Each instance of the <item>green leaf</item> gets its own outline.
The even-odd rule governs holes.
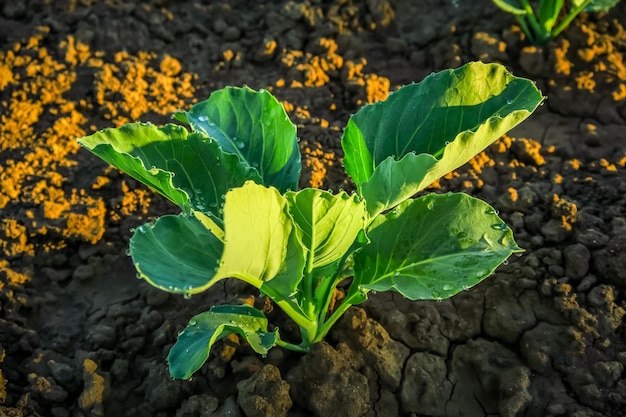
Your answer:
[[[362,289],[378,291],[394,290],[411,299],[439,299],[449,297],[476,284],[489,275],[514,252],[522,251],[514,241],[512,232],[489,205],[482,201],[464,194],[448,194],[441,195],[432,194],[402,203],[392,211],[376,218],[367,234],[371,242],[355,254],[355,280]]]
[[[301,167],[301,158],[296,135],[296,127],[289,119],[283,107],[268,91],[262,90],[257,92],[248,88],[227,87],[212,93],[208,100],[196,104],[186,113],[174,115],[179,120],[187,120],[193,129],[215,139],[226,153],[236,155],[249,166],[257,170],[261,177],[263,185],[271,185],[284,192],[290,189],[297,189]]]
[[[320,268],[341,259],[352,245],[358,234],[365,226],[367,213],[364,202],[356,195],[349,196],[345,191],[334,195],[329,192],[310,188],[295,192],[286,193],[290,212],[300,233],[300,241],[305,250],[310,269]]]
[[[510,0],[492,0],[495,5],[505,12],[520,16],[526,15],[527,13],[521,6],[518,1]]]
[[[171,124],[162,127],[141,123],[132,123],[113,129],[106,129],[78,140],[84,146],[93,153],[139,181],[154,189],[187,212],[192,209],[218,215],[219,209],[223,203],[223,196],[231,188],[241,186],[248,179],[261,182],[257,172],[240,162],[238,158],[232,155],[223,153],[218,144],[201,133],[190,133],[183,127]]]
[[[179,334],[176,342],[172,347],[168,355],[170,374],[173,378],[182,379],[189,379],[208,359],[211,347],[220,339],[231,334],[238,334],[246,340],[255,352],[265,355],[271,347],[275,346],[279,337],[278,330],[267,332],[268,320],[262,312],[248,305],[222,305],[213,307],[208,311],[194,316],[184,330]]]
[[[193,215],[170,215],[162,216],[153,223],[144,224],[136,229],[130,240],[130,251],[133,262],[141,278],[145,279],[153,286],[172,293],[191,295],[205,290],[212,285],[219,279],[215,275],[223,248],[220,228],[207,216],[196,211]],[[210,224],[214,225],[213,231],[206,226]]]
[[[592,12],[607,11],[619,3],[620,0],[592,0],[584,9],[585,12]],[[583,2],[581,0],[573,0],[574,4]]]
[[[342,137],[342,145],[345,154],[344,163],[347,172],[352,178],[367,203],[368,212],[372,217],[410,197],[442,176],[464,164],[498,138],[530,115],[543,99],[540,93],[530,80],[515,77],[500,65],[475,62],[454,70],[446,70],[429,76],[419,83],[405,86],[390,95],[386,101],[364,107],[351,117]]]
[[[537,13],[538,18],[540,23],[545,31],[549,33],[555,25],[560,13],[564,3],[564,0],[555,0],[545,1],[539,1],[539,7]]]
[[[224,250],[217,274],[220,278],[235,277],[243,280],[258,288],[272,280],[277,280],[271,284],[280,288],[279,294],[291,294],[301,279],[304,266],[303,250],[295,236],[295,228],[288,210],[287,200],[273,187],[268,188],[248,181],[244,186],[227,192],[224,208]]]

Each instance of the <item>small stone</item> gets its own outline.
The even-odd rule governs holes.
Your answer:
[[[83,362],[83,379],[84,385],[83,390],[78,399],[78,406],[82,412],[80,414],[93,417],[104,417],[104,407],[103,403],[106,384],[105,378],[98,373],[97,365],[92,359],[85,359]]]
[[[620,236],[611,239],[605,248],[593,254],[592,262],[594,270],[601,280],[614,284],[620,287],[626,287],[626,253],[623,249],[626,245],[626,237]]]
[[[81,265],[77,267],[74,271],[72,275],[73,280],[83,281],[87,280],[91,278],[96,274],[92,265],[86,264],[88,265]]]
[[[535,46],[527,46],[521,49],[519,61],[521,67],[530,74],[535,76],[550,72],[551,69],[546,60],[543,49]]]
[[[56,383],[53,379],[40,376],[33,373],[28,375],[31,390],[43,398],[52,402],[59,403],[64,401],[68,395],[67,391],[58,385]]]
[[[572,227],[568,224],[559,219],[551,219],[540,229],[542,234],[548,242],[559,243],[565,241],[570,235],[572,231]]]
[[[212,28],[214,32],[218,34],[222,34],[229,27],[225,20],[223,18],[219,17],[213,21],[213,23]]]
[[[73,272],[71,269],[64,269],[58,270],[54,268],[45,267],[40,271],[51,281],[57,283],[63,282],[72,276]]]
[[[25,15],[27,9],[26,2],[16,1],[9,1],[4,4],[2,9],[2,13],[9,19],[19,19]]]
[[[99,348],[110,349],[115,345],[116,339],[116,333],[115,328],[105,325],[101,324],[93,327],[89,330],[85,338],[86,342],[95,350]]]
[[[542,144],[532,139],[519,138],[512,141],[511,148],[511,152],[517,157],[519,161],[529,165],[540,166],[545,165],[545,160],[540,152]]]
[[[149,312],[141,317],[140,322],[144,327],[150,331],[152,331],[160,326],[163,322],[163,318],[162,314],[155,310],[150,310]]]
[[[609,240],[608,236],[595,229],[584,229],[586,230],[578,231],[575,235],[576,241],[590,249],[597,249],[602,248],[606,246]]]
[[[129,368],[129,362],[126,360],[117,358],[111,366],[110,373],[115,381],[123,381],[128,374]]]
[[[66,408],[62,407],[52,407],[51,410],[51,416],[54,417],[69,417],[70,415],[69,411]],[[0,410],[0,415],[5,416],[1,412]]]
[[[78,370],[76,370],[69,365],[65,363],[60,362],[53,360],[49,360],[47,364],[54,379],[61,385],[65,387],[71,384],[76,380],[77,380],[80,374]]]
[[[314,416],[321,417],[333,416],[352,417],[362,417],[368,409],[370,404],[368,380],[364,375],[354,369],[350,363],[354,361],[353,354],[345,344],[339,344],[337,351],[325,342],[314,344],[309,353],[303,356],[296,367],[291,369],[287,376],[287,380],[290,385],[293,400],[303,407],[311,411]]]
[[[149,382],[146,386],[146,400],[156,411],[165,410],[179,405],[182,399],[181,384],[177,381],[173,381],[167,374],[167,370],[162,366],[160,365],[150,369],[147,379]]]
[[[149,306],[154,307],[159,307],[164,305],[168,302],[169,298],[169,294],[167,292],[154,288],[149,288],[146,292],[146,302]]]
[[[588,275],[582,279],[580,283],[575,289],[579,292],[584,292],[590,289],[597,282],[597,278],[593,275]]]
[[[243,416],[234,396],[229,396],[225,401],[221,407],[214,413],[209,415],[211,417],[241,417]]]
[[[222,36],[225,41],[230,42],[238,40],[241,38],[241,31],[238,27],[234,26],[229,26],[222,34]]]
[[[427,352],[419,352],[412,355],[408,360],[404,368],[404,377],[401,388],[400,395],[402,407],[405,411],[428,415],[442,416],[446,414],[445,410],[446,402],[440,400],[443,398],[449,399],[453,386],[447,377],[448,371],[444,358]]]
[[[591,253],[585,246],[579,243],[576,243],[565,248],[563,252],[564,258],[566,276],[574,280],[580,280],[589,272],[589,262],[591,258]]]
[[[506,44],[500,39],[498,35],[484,32],[477,32],[472,39],[471,44],[471,51],[480,61],[487,62],[506,61],[509,59],[506,50]]]
[[[289,395],[289,386],[281,377],[279,370],[274,366],[268,364],[248,379],[237,384],[238,394],[238,403],[243,410],[247,417],[286,417],[287,413],[292,408],[292,401]]]
[[[189,417],[193,416],[204,417],[214,416],[214,412],[218,409],[219,403],[218,399],[208,394],[197,394],[199,395],[194,395],[183,401],[182,405],[176,413],[176,417]]]
[[[606,388],[612,387],[617,381],[621,379],[621,375],[624,370],[624,365],[617,361],[607,361],[605,362],[598,362],[594,364],[592,370],[594,375],[598,381],[600,385]]]

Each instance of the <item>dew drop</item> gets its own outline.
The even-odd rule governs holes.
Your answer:
[[[444,144],[446,146],[450,144],[450,141],[445,141]]]
[[[507,230],[508,226],[506,224],[502,223],[503,224],[493,224],[491,227],[495,230],[500,230],[502,231]]]
[[[446,291],[450,291],[452,288],[452,286],[448,284],[447,284],[443,286],[443,290]]]
[[[131,252],[130,249],[128,249],[125,251],[125,255],[127,256],[131,256]]]
[[[204,122],[208,121],[208,116],[199,116],[198,119],[199,121]]]
[[[186,299],[190,299],[192,295],[190,292],[186,292],[183,294],[183,298]]]
[[[193,319],[191,321],[190,319],[189,325],[191,326],[195,326],[197,325],[197,321]]]
[[[237,141],[236,144],[237,144],[237,148],[242,149],[245,147],[245,143],[242,141]]]
[[[513,100],[511,99],[507,99],[506,102],[509,106],[510,105],[513,103]]]

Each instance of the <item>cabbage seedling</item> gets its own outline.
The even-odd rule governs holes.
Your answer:
[[[498,64],[470,63],[460,68],[432,74],[419,83],[407,85],[394,92],[385,101],[366,106],[351,116],[341,138],[346,171],[358,189],[352,194],[308,188],[297,191],[302,163],[294,125],[278,101],[267,91],[230,87],[212,93],[210,98],[174,115],[178,121],[188,124],[191,129],[170,123],[162,127],[136,122],[78,139],[85,148],[163,195],[181,208],[180,215],[166,215],[136,229],[130,241],[130,255],[140,277],[162,290],[187,296],[205,291],[221,279],[232,278],[243,280],[274,301],[300,328],[300,340],[285,340],[277,327],[270,327],[263,312],[248,305],[218,305],[191,318],[168,354],[171,377],[187,379],[207,361],[212,344],[230,334],[239,334],[260,355],[277,346],[303,352],[324,338],[331,327],[350,306],[364,302],[371,291],[395,291],[412,300],[443,299],[479,283],[514,252],[520,252],[511,231],[489,204],[462,193],[428,194],[412,199],[417,192],[466,162],[533,112],[543,98],[532,81],[515,77]],[[335,307],[331,301],[339,283],[346,286],[345,296]]]
[[[572,0],[568,10],[566,10],[565,0],[539,0],[534,8],[528,0],[492,0],[494,4],[506,12],[513,14],[519,22],[520,26],[528,38],[530,42],[536,45],[542,45],[559,35],[571,22],[574,18],[582,12],[590,12],[607,11],[618,3],[621,0]],[[558,19],[562,16],[561,20]]]

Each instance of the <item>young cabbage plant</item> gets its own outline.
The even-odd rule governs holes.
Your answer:
[[[527,0],[492,0],[499,8],[514,15],[531,43],[538,45],[542,45],[558,36],[571,22],[574,18],[582,12],[590,12],[607,11],[617,4],[621,0],[569,0],[569,7],[565,4],[567,0],[541,0],[534,2],[534,6]]]
[[[323,339],[333,325],[350,306],[364,302],[371,291],[395,291],[412,300],[445,299],[482,281],[513,253],[521,251],[506,224],[487,203],[462,193],[414,195],[447,173],[459,167],[533,112],[543,98],[532,81],[515,77],[498,64],[470,63],[460,68],[432,74],[419,83],[408,85],[390,94],[386,101],[363,107],[350,118],[341,138],[346,172],[356,184],[357,192],[352,194],[308,188],[297,191],[301,161],[295,127],[280,104],[268,91],[229,87],[212,93],[210,98],[174,115],[176,119],[189,125],[191,130],[171,123],[162,127],[137,122],[114,129],[106,129],[78,140],[85,148],[163,195],[181,208],[180,215],[166,215],[136,229],[130,241],[130,255],[140,276],[156,287],[175,294],[196,295],[223,279],[236,278],[250,284],[280,307],[301,328],[300,340],[285,340],[277,327],[270,327],[264,313],[248,305],[218,305],[191,318],[167,356],[173,378],[187,379],[205,363],[215,342],[232,333],[244,338],[257,353],[264,354],[275,345],[302,352]],[[341,283],[346,296],[334,307],[333,294]]]

